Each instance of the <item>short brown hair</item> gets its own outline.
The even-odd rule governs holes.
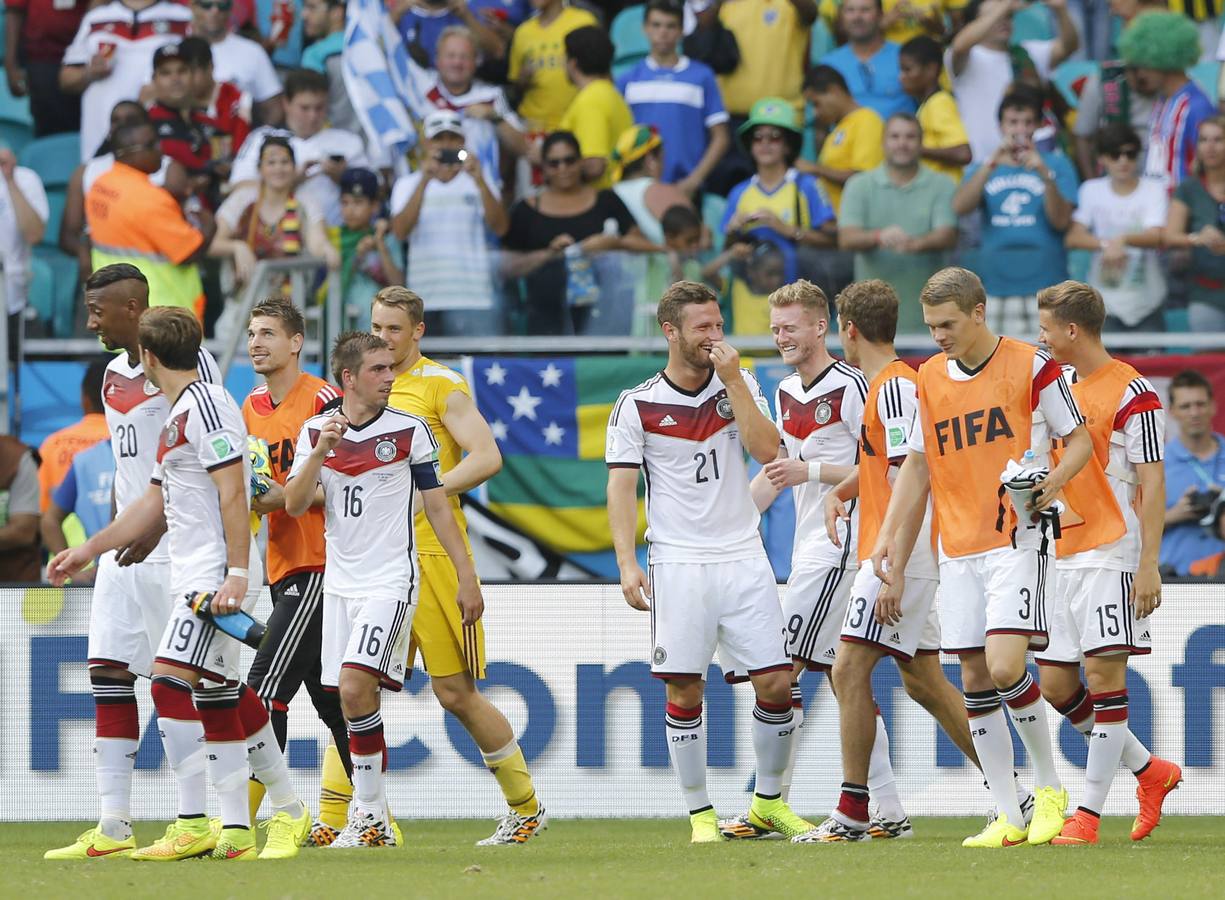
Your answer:
[[[795,305],[800,305],[808,312],[815,312],[821,317],[828,319],[830,307],[828,298],[822,289],[811,282],[804,279],[800,279],[794,282],[786,284],[772,292],[768,297],[768,302],[771,307],[783,307]]]
[[[1068,324],[1074,324],[1095,336],[1100,336],[1106,316],[1104,301],[1100,293],[1090,285],[1072,280],[1066,280],[1058,284],[1044,288],[1037,293],[1038,310],[1048,310],[1061,321]]]
[[[966,269],[958,267],[947,267],[940,270],[930,277],[920,293],[920,300],[924,305],[933,306],[941,305],[947,302],[954,302],[960,311],[969,315],[978,304],[986,305],[986,293],[981,281],[977,275]]]
[[[266,317],[276,319],[281,322],[288,336],[305,335],[305,321],[302,313],[293,303],[285,299],[273,297],[261,301],[252,309],[248,321],[248,325],[255,317]]]
[[[141,348],[155,355],[161,364],[169,369],[177,371],[195,371],[199,365],[199,354],[203,336],[201,324],[192,312],[179,307],[153,307],[145,310],[141,315],[138,326],[139,341]]]
[[[406,314],[414,327],[422,322],[424,318],[424,301],[419,295],[403,286],[394,285],[380,289],[375,295],[372,304],[380,304],[401,310]]]
[[[873,344],[892,343],[896,336],[899,300],[893,287],[879,278],[852,283],[839,294],[835,300],[839,318],[845,323],[852,322],[865,340]]]
[[[690,305],[699,305],[718,301],[716,294],[706,285],[691,281],[679,281],[672,284],[665,292],[659,302],[657,310],[657,320],[661,327],[666,323],[680,327],[683,308]]]
[[[1211,382],[1200,372],[1193,370],[1185,370],[1176,374],[1171,380],[1169,387],[1169,401],[1173,402],[1175,389],[1203,389],[1210,400],[1214,396]]]
[[[340,334],[334,343],[331,358],[331,369],[336,385],[343,387],[342,373],[346,370],[356,374],[360,369],[365,353],[375,350],[387,349],[388,345],[383,339],[368,332],[351,331]]]

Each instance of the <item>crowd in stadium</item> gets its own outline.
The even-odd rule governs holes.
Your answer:
[[[895,285],[902,299],[901,333],[922,333],[917,292],[929,275],[952,260],[981,273],[998,331],[1033,338],[1036,291],[1074,274],[1104,292],[1110,331],[1225,330],[1225,240],[1217,208],[1225,194],[1225,122],[1215,116],[1219,27],[1208,6],[1089,0],[946,2],[939,0],[660,0],[637,6],[557,0],[417,0],[375,5],[386,63],[371,63],[369,45],[346,39],[346,3],[112,0],[108,3],[7,0],[4,54],[8,93],[0,99],[3,253],[13,334],[65,336],[81,332],[75,288],[99,264],[136,259],[153,282],[154,302],[194,309],[210,332],[260,260],[305,257],[318,262],[319,299],[340,291],[347,325],[364,326],[371,292],[401,282],[429,299],[430,334],[645,334],[661,289],[682,277],[704,280],[719,292],[734,334],[767,333],[766,294],[803,275],[833,295],[853,279],[881,277]],[[373,71],[393,74],[417,133],[408,159],[392,158],[386,123],[366,101]],[[355,0],[347,11],[350,23],[371,4]]]

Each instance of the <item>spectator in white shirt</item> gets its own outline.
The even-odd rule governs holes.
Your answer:
[[[151,79],[153,53],[162,46],[179,42],[186,34],[192,17],[189,8],[170,0],[114,0],[90,10],[85,16],[74,40],[65,53],[60,74],[60,87],[65,92],[82,94],[81,131],[81,162],[91,158],[108,133],[110,112],[119,101],[137,99],[142,89]]]
[[[424,159],[420,169],[396,181],[391,195],[392,231],[399,240],[408,240],[407,287],[426,300],[426,332],[436,335],[475,335],[497,333],[500,325],[495,310],[494,268],[488,233],[501,237],[508,229],[508,218],[497,191],[484,174],[478,156],[465,150],[463,119],[457,111],[441,109],[430,113],[424,120]]]
[[[295,70],[286,77],[283,101],[286,131],[264,126],[253,130],[244,142],[233,164],[230,177],[231,186],[256,181],[259,152],[266,138],[274,134],[290,138],[301,182],[295,195],[317,205],[323,212],[327,226],[338,226],[341,222],[339,181],[345,169],[351,167],[376,168],[368,158],[364,141],[353,132],[326,127],[328,102],[328,84],[325,76],[315,71]]]
[[[1156,252],[1162,247],[1169,196],[1160,181],[1140,178],[1141,139],[1126,123],[1112,123],[1096,134],[1097,164],[1107,175],[1081,183],[1071,226],[1064,241],[1068,248],[1094,252],[1087,281],[1101,293],[1106,307],[1105,331],[1165,331],[1162,307],[1167,290]]]
[[[229,19],[233,0],[191,0],[192,17],[191,30],[194,35],[205,38],[211,45],[214,79],[219,82],[231,82],[250,95],[254,102],[253,114],[256,121],[265,124],[280,125],[283,121],[283,111],[280,99],[282,90],[280,81],[269,55],[260,44],[237,34],[231,29]]]
[[[41,180],[33,170],[17,165],[15,156],[9,148],[0,146],[0,261],[3,265],[3,274],[9,320],[9,357],[15,359],[21,331],[21,319],[26,305],[31,263],[31,248],[42,239],[49,214],[49,205]]]

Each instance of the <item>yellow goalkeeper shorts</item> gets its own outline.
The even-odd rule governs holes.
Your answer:
[[[408,672],[412,669],[418,650],[423,658],[426,671],[434,678],[445,677],[467,672],[478,680],[484,678],[486,664],[483,622],[479,619],[473,626],[464,626],[457,599],[459,577],[447,555],[421,555],[418,559],[420,578],[418,608],[413,619],[408,657]]]

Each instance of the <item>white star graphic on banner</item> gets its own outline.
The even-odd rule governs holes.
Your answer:
[[[547,444],[552,445],[561,445],[566,430],[558,425],[555,421],[550,421],[547,427],[543,429],[542,434]]]
[[[536,420],[536,407],[543,402],[542,398],[532,395],[525,384],[517,395],[507,397],[507,401],[513,406],[513,421],[525,416],[534,421]]]
[[[490,424],[491,431],[496,441],[505,441],[508,436],[508,426],[500,420],[496,420]]]
[[[564,372],[552,363],[548,364],[547,368],[538,372],[542,380],[542,387],[559,387]]]
[[[507,370],[496,361],[486,369],[485,374],[488,385],[504,385],[507,373]]]

